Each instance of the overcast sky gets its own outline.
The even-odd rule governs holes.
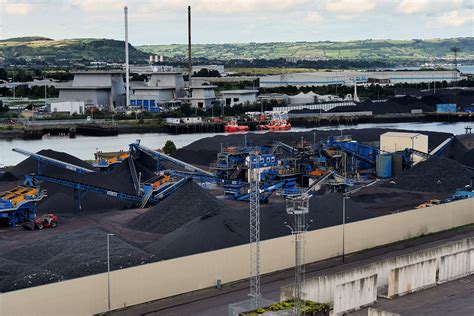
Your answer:
[[[133,45],[152,44],[185,43],[187,39],[187,6],[191,4],[193,12],[193,43],[269,42],[274,41],[313,41],[328,40],[335,41],[359,39],[401,39],[424,38],[474,37],[474,0],[127,0],[0,0],[0,38],[36,35],[57,39],[86,37],[123,39],[123,5],[129,5],[130,41]]]

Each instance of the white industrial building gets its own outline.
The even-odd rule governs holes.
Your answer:
[[[138,107],[146,111],[159,112],[177,106],[182,102],[177,99],[184,97],[184,81],[182,73],[174,72],[159,72],[157,73],[152,73],[146,82],[131,82],[130,88],[131,92],[130,97],[130,105],[133,107]]]
[[[218,71],[219,73],[219,74],[223,75],[225,72],[224,65],[193,65],[192,68],[193,73],[196,72],[198,72],[203,69]]]
[[[59,102],[82,102],[87,106],[96,106],[102,108],[112,108],[125,106],[125,90],[123,77],[121,71],[83,71],[74,73],[74,79],[70,85],[58,87],[59,91]]]
[[[159,72],[151,74],[150,78],[148,82],[148,86],[153,87],[174,87],[176,95],[176,98],[180,98],[184,96],[184,85],[185,87],[184,81],[183,74],[179,72]]]
[[[216,100],[215,92],[214,90],[218,86],[210,85],[204,85],[200,86],[192,86],[190,87],[192,95],[190,99],[191,107],[195,108],[206,109],[211,107]]]
[[[56,113],[62,113],[71,115],[74,114],[84,114],[85,112],[85,106],[84,102],[80,101],[76,102],[71,102],[65,101],[67,102],[55,102],[51,103],[48,107],[49,112]]]
[[[314,92],[310,91],[311,92],[305,93],[301,92],[296,95],[290,96],[288,96],[288,101],[289,105],[311,104],[315,103],[316,99],[316,95]]]
[[[221,91],[223,101],[225,102],[225,106],[231,106],[231,107],[238,104],[255,103],[257,99],[257,96],[258,90],[228,90],[224,91]]]
[[[403,83],[438,82],[446,81],[448,82],[461,80],[460,72],[453,70],[447,71],[341,71],[321,72],[299,73],[293,73],[277,75],[263,76],[259,78],[260,87],[265,88],[287,86],[318,86],[342,84],[345,85],[353,85],[355,80],[358,83],[367,83],[370,81],[377,81],[390,84]]]
[[[428,153],[428,136],[424,134],[419,133],[401,132],[387,132],[380,135],[380,147],[381,151],[387,152],[391,153],[405,150],[406,148],[410,148],[424,153]],[[421,160],[424,158],[414,155],[413,160],[416,162]]]

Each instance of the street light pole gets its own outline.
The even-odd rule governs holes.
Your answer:
[[[114,236],[114,234],[107,233],[107,275],[107,279],[108,283],[107,287],[108,297],[108,311],[112,310],[111,309],[111,304],[110,285],[110,236]]]
[[[342,214],[343,218],[342,225],[342,262],[345,262],[345,230],[346,212],[346,203],[345,203],[347,199],[350,199],[350,197],[345,195],[343,197],[343,203]]]

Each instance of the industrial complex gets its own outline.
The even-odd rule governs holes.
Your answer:
[[[14,79],[0,87],[13,91],[13,97],[0,98],[0,110],[10,115],[1,121],[0,138],[24,140],[5,144],[4,152],[21,158],[0,164],[0,315],[153,315],[306,316],[355,315],[382,316],[411,315],[474,315],[474,135],[472,129],[474,106],[473,78],[458,71],[455,46],[455,67],[441,70],[335,70],[250,76],[243,73],[228,72],[215,60],[193,65],[191,39],[191,9],[188,5],[188,44],[187,65],[181,59],[178,66],[165,63],[164,55],[150,55],[148,64],[129,64],[128,10],[125,6],[125,62],[112,67],[106,62],[96,61],[97,69],[71,71],[67,80],[27,82],[22,84],[44,87],[44,99],[16,99]],[[376,125],[372,123],[443,122],[433,128]],[[58,93],[48,99],[48,84]],[[59,146],[43,145],[55,139]]]

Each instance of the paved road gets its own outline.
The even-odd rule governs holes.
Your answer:
[[[209,289],[181,295],[171,298],[159,300],[127,308],[127,309],[113,312],[110,314],[118,316],[145,315],[228,315],[228,304],[246,300],[248,291],[248,281],[241,281],[233,284],[224,286],[221,290]],[[306,265],[306,278],[322,275],[335,273],[382,260],[410,253],[444,244],[451,241],[474,237],[474,227],[469,227],[459,231],[446,232],[371,250],[346,257],[345,263],[341,263],[341,258],[336,258]],[[294,270],[291,269],[263,276],[261,290],[263,298],[278,301],[280,288],[292,282]]]

